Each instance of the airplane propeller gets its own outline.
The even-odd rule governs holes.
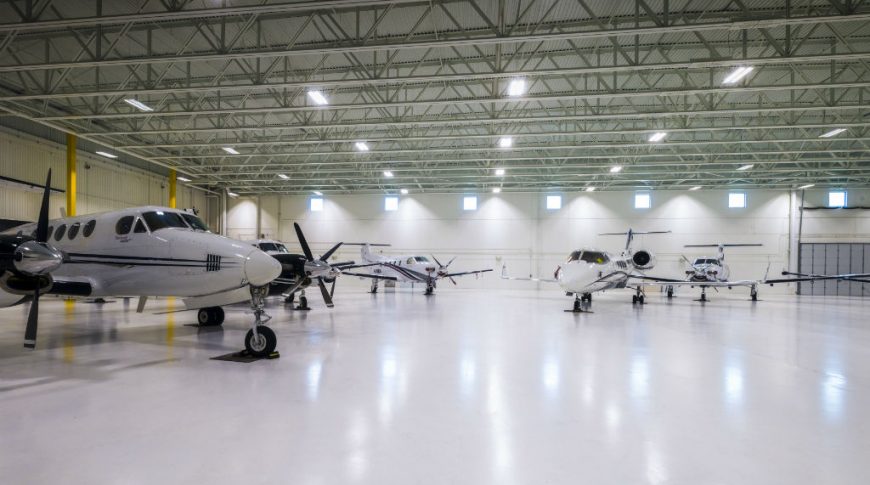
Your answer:
[[[328,260],[340,247],[342,243],[338,243],[321,256],[319,259],[315,259],[313,254],[298,223],[294,223],[294,228],[300,245],[307,260],[306,267],[311,267],[312,271],[305,270],[310,274],[315,271],[327,271],[335,276],[328,277],[320,276],[316,277],[318,285],[324,301],[328,307],[334,307],[333,298],[336,282],[336,277],[341,271],[338,265],[329,265]],[[330,278],[332,284],[331,289],[327,290],[325,282]]]
[[[433,255],[431,255],[433,259],[439,267],[438,272],[439,276],[446,276],[447,274],[446,270],[452,263],[456,258],[452,258],[448,261],[446,265],[444,265]],[[450,281],[455,285],[457,285],[457,283],[453,277],[447,276]]]

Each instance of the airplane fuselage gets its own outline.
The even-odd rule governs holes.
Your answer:
[[[582,249],[571,253],[567,262],[562,265],[557,269],[556,278],[561,288],[567,293],[584,294],[619,288],[625,288],[633,268],[630,256],[618,255],[613,255],[606,252],[593,249]]]

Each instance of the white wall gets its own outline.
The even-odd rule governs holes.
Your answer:
[[[142,205],[167,205],[169,195],[167,178],[78,150],[77,155],[77,213],[80,215]],[[0,129],[0,175],[40,185],[44,184],[47,169],[52,168],[52,187],[66,190],[66,146],[6,129]],[[41,190],[29,190],[18,185],[0,181],[0,218],[22,220],[37,220]],[[204,192],[179,183],[177,189],[177,207],[182,208],[196,207],[202,216],[208,220],[208,204]],[[50,217],[55,218],[60,216],[59,208],[65,207],[65,194],[52,194]]]
[[[747,191],[748,208],[731,210],[727,206],[728,191],[713,190],[692,192],[652,191],[653,207],[648,210],[633,209],[633,192],[564,193],[562,210],[545,210],[545,194],[481,194],[477,212],[462,211],[462,194],[401,196],[398,212],[384,212],[382,195],[349,195],[325,197],[324,212],[309,212],[307,196],[262,197],[261,230],[298,248],[292,224],[299,221],[315,251],[323,251],[334,242],[385,242],[394,245],[384,252],[434,254],[443,261],[457,255],[454,269],[493,268],[497,272],[478,281],[468,277],[461,283],[463,287],[529,287],[524,283],[503,281],[497,277],[503,260],[512,274],[550,275],[572,249],[591,246],[618,252],[624,244],[624,237],[597,235],[603,232],[621,232],[629,227],[639,230],[671,230],[673,234],[641,236],[633,247],[654,250],[659,262],[654,274],[679,276],[683,269],[679,262],[681,253],[689,257],[715,253],[715,249],[703,250],[682,248],[683,244],[728,243],[763,243],[762,247],[728,249],[726,254],[734,278],[761,278],[770,262],[771,276],[788,267],[791,205],[789,192],[761,190]],[[803,224],[804,241],[870,241],[870,215],[866,211],[806,212]],[[256,198],[230,200],[229,227],[233,236],[256,235]],[[825,205],[826,190],[807,191],[806,205]],[[864,205],[870,191],[849,191],[849,205]],[[346,247],[339,252],[337,259],[358,259],[358,249]]]

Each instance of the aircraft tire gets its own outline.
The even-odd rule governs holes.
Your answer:
[[[262,325],[257,327],[258,339],[254,339],[254,333],[253,329],[248,331],[245,338],[245,347],[248,353],[255,357],[263,358],[268,356],[274,352],[277,345],[277,338],[274,332],[268,327]]]
[[[199,309],[197,315],[197,319],[200,326],[212,326],[221,325],[225,318],[225,311],[220,307],[210,307]]]

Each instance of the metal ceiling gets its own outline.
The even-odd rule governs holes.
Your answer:
[[[847,187],[870,186],[870,116],[870,2],[855,0],[397,0],[267,1],[205,0],[17,0],[0,4],[0,110],[69,132],[191,177],[196,185],[241,193],[376,192],[469,192],[501,187],[506,191],[669,189],[746,187],[791,188],[804,185]],[[727,75],[746,65],[754,70],[735,85],[722,84]],[[520,96],[507,96],[510,81],[524,78],[529,89]],[[318,107],[306,93],[321,91],[330,104]],[[123,100],[135,99],[154,109],[144,113]],[[649,143],[650,134],[668,132],[663,142]],[[499,148],[499,138],[512,136],[512,148]],[[847,128],[838,136],[819,138],[833,128]],[[358,141],[365,141],[369,151],[355,150]]]

